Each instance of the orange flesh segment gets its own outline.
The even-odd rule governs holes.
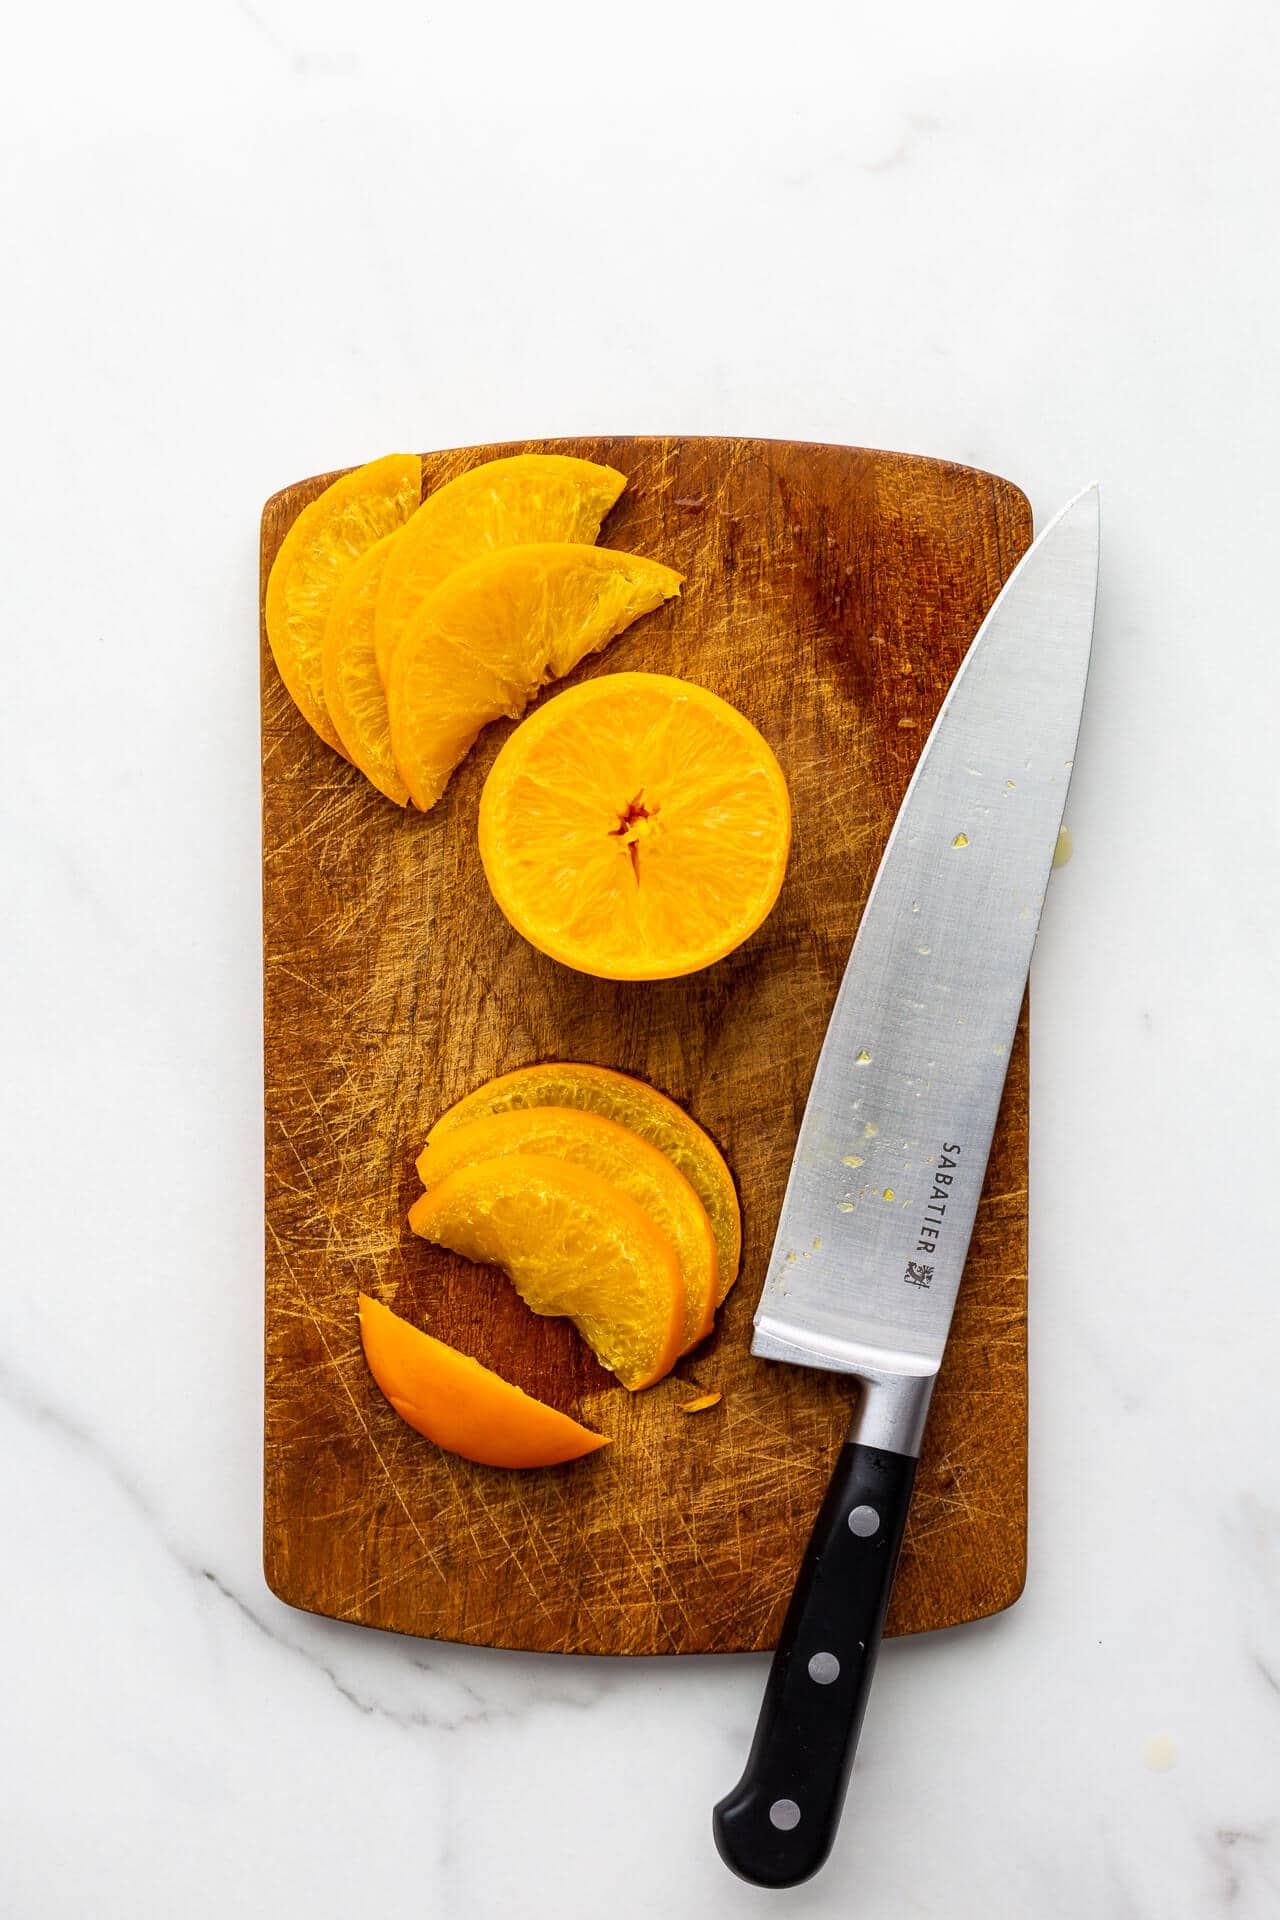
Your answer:
[[[615,469],[577,458],[558,455],[518,455],[479,464],[430,494],[417,513],[382,585],[375,623],[375,649],[380,678],[387,684],[392,656],[402,633],[424,599],[449,574],[492,551],[533,542],[595,543],[602,521],[626,485],[625,476]]]
[[[531,1396],[468,1356],[416,1328],[382,1304],[361,1293],[359,1311],[362,1345],[374,1380],[399,1416],[441,1448],[483,1465],[514,1468],[547,1466],[578,1458],[609,1443],[608,1437],[591,1431],[564,1414]]]
[[[408,1221],[414,1232],[476,1261],[503,1267],[532,1312],[570,1318],[600,1361],[631,1391],[648,1386],[669,1372],[679,1353],[685,1318],[684,1288],[675,1248],[634,1199],[588,1168],[534,1155],[513,1154],[456,1170],[419,1197]]]
[[[503,550],[455,571],[423,601],[396,644],[387,684],[392,751],[415,806],[427,811],[439,799],[452,773],[486,724],[504,715],[516,718],[547,680],[562,676],[640,617],[680,591],[681,575],[657,562],[604,548],[567,544],[532,544]]]
[[[323,686],[326,707],[348,757],[387,798],[403,808],[409,802],[408,790],[397,772],[391,750],[386,698],[376,667],[373,646],[373,620],[378,590],[391,549],[402,534],[402,529],[373,544],[352,566],[336,591],[325,627],[322,652]]]
[[[445,1111],[428,1135],[427,1151],[456,1129],[485,1114],[552,1106],[594,1112],[619,1123],[663,1151],[689,1181],[706,1209],[716,1241],[719,1275],[717,1304],[722,1301],[738,1275],[741,1249],[741,1213],[730,1169],[711,1138],[678,1104],[645,1082],[612,1069],[586,1063],[561,1062],[530,1065],[492,1079]]]
[[[416,1163],[419,1176],[428,1188],[458,1168],[509,1153],[535,1154],[589,1167],[636,1200],[673,1244],[680,1264],[686,1297],[681,1352],[686,1352],[711,1330],[718,1293],[718,1263],[716,1245],[707,1212],[687,1179],[660,1149],[612,1119],[572,1109],[547,1106],[485,1115],[450,1130],[424,1148]]]
[[[418,455],[392,454],[342,476],[299,514],[283,539],[270,572],[265,599],[265,622],[269,644],[287,690],[316,732],[336,751],[345,751],[324,699],[322,653],[325,626],[337,588],[352,565],[370,546],[405,523],[418,505],[421,488],[421,463]]]
[[[682,1403],[680,1409],[684,1414],[693,1414],[710,1408],[719,1403],[722,1397],[720,1390],[715,1390],[703,1394],[687,1402]]]
[[[494,899],[513,926],[536,947],[567,966],[605,978],[640,980],[681,976],[715,963],[747,939],[771,911],[783,882],[790,843],[791,811],[786,783],[773,751],[745,717],[708,690],[664,674],[621,673],[591,680],[551,699],[507,740],[486,778],[479,815],[480,854]]]

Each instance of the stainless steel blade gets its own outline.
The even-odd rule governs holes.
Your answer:
[[[1097,582],[1099,523],[1097,488],[1092,486],[1067,505],[1023,557],[975,637],[922,751],[867,900],[810,1091],[755,1325],[753,1353],[849,1373],[932,1376],[940,1363],[969,1242],[1071,772],[1088,668]]]

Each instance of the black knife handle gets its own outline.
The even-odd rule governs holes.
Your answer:
[[[797,1884],[818,1871],[835,1837],[878,1650],[916,1473],[916,1458],[850,1441],[842,1449],[807,1548],[778,1643],[746,1769],[737,1787],[714,1807],[713,1830],[721,1858],[740,1877],[758,1885],[779,1888]]]

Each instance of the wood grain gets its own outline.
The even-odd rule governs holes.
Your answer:
[[[835,991],[884,841],[923,740],[968,641],[1031,536],[1028,502],[1010,482],[937,461],[847,448],[745,440],[600,438],[532,443],[617,465],[630,480],[601,540],[667,561],[688,575],[683,598],[641,622],[575,675],[648,668],[689,676],[741,707],[774,745],[792,787],[796,840],[778,908],[746,946],[711,970],[671,983],[624,985],[574,975],[526,946],[491,903],[478,860],[474,825],[481,783],[510,726],[490,728],[431,815],[400,814],[313,734],[287,698],[263,641],[262,713],[266,1154],[265,1573],[280,1598],[318,1613],[415,1634],[509,1647],[614,1653],[725,1651],[771,1647],[855,1390],[849,1380],[752,1360],[749,1332],[804,1101]],[[581,1058],[640,1074],[685,1104],[721,1144],[741,1186],[745,1268],[710,1340],[655,1390],[631,1397],[602,1372],[568,1323],[531,1317],[503,1278],[413,1239],[404,1218],[418,1189],[413,1160],[435,1115],[490,1075],[543,1058]],[[1025,1006],[952,1337],[931,1420],[888,1631],[930,1629],[997,1611],[1018,1597],[1025,1573],[1027,1023]],[[613,1445],[575,1465],[525,1475],[477,1467],[440,1452],[398,1420],[365,1370],[355,1320],[358,1287],[615,1438]],[[262,514],[262,581],[292,517],[335,476],[322,475],[275,494]],[[500,445],[425,456],[428,491],[477,461],[524,448]],[[717,1388],[721,1403],[693,1417],[678,1411],[694,1390]]]

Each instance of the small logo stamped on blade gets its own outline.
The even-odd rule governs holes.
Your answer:
[[[935,1168],[932,1191],[919,1227],[915,1252],[933,1258],[938,1253],[946,1212],[961,1151],[961,1143],[943,1143]],[[934,1265],[910,1260],[903,1277],[904,1283],[927,1289],[933,1281]]]

